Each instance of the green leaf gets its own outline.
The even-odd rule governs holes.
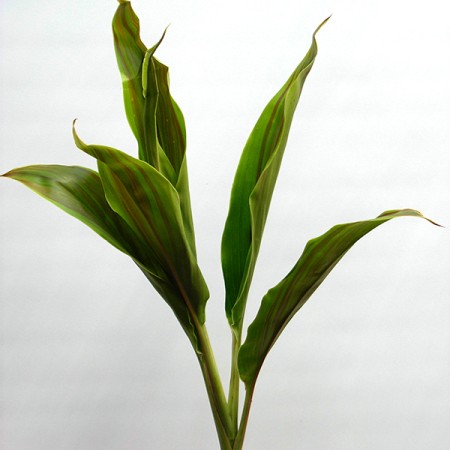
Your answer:
[[[154,57],[154,53],[163,40],[165,32],[157,44],[148,50],[140,39],[140,29],[139,20],[128,1],[119,5],[113,20],[113,32],[116,56],[122,79],[125,107],[126,113],[130,126],[138,141],[140,150],[139,157],[156,168],[159,168],[156,144],[152,140],[157,140],[177,174],[179,173],[185,156],[186,142],[184,119],[178,106],[170,95],[169,85],[168,68]]]
[[[152,67],[156,81],[158,92],[158,98],[156,119],[157,139],[158,145],[163,151],[164,156],[160,157],[160,171],[170,180],[177,190],[179,194],[184,227],[192,252],[196,254],[194,229],[192,215],[190,197],[186,153],[186,133],[184,117],[179,107],[170,94],[169,85],[169,78],[168,67],[161,63],[155,58],[153,58]],[[167,165],[170,169],[163,170],[164,158],[167,158]],[[174,175],[169,175],[173,172]]]
[[[171,307],[194,346],[197,349],[197,339],[196,332],[192,325],[192,318],[178,291],[174,286],[172,280],[168,278],[156,258],[153,250],[139,234],[135,233],[122,217],[113,210],[107,202],[100,177],[98,173],[86,168],[75,166],[45,165],[35,165],[15,169],[2,176],[17,180],[41,196],[88,226],[115,247],[132,258],[151,282],[155,288]]]
[[[34,165],[15,169],[2,176],[17,180],[44,198],[48,200],[69,214],[83,222],[111,244],[123,252],[134,257],[138,257],[137,252],[136,240],[130,228],[122,218],[112,210],[106,200],[101,182],[98,173],[86,168],[75,166],[45,165]]]
[[[141,119],[143,123],[144,134],[144,157],[139,158],[147,162],[159,171],[161,170],[159,158],[160,150],[165,151],[159,146],[157,134],[157,119],[158,99],[159,95],[156,74],[154,68],[154,61],[153,54],[164,38],[165,32],[158,43],[152,48],[147,50],[144,57],[142,68],[142,81],[143,109],[143,116]]]
[[[179,107],[171,96],[169,88],[169,68],[155,58],[153,58],[155,75],[157,82],[158,94],[158,109],[156,118],[157,124],[158,140],[160,144],[171,163],[176,173],[179,174],[185,157],[186,147],[186,134],[184,118],[182,113]]]
[[[73,128],[75,143],[80,149],[97,159],[100,177],[105,191],[107,200],[113,210],[121,216],[133,231],[142,239],[165,276],[160,278],[168,280],[177,293],[177,300],[202,324],[205,320],[205,307],[209,294],[208,290],[185,233],[178,192],[169,181],[148,163],[132,157],[118,150],[103,146],[86,144],[81,141]]]
[[[165,32],[156,45],[147,50],[140,38],[140,29],[139,20],[129,2],[122,2],[118,7],[113,20],[113,32],[116,56],[122,79],[124,101],[127,118],[131,128],[138,142],[140,159],[147,162],[163,174],[176,188],[180,196],[183,221],[187,238],[192,251],[195,256],[196,250],[188,181],[186,158],[186,134],[184,118],[180,109],[170,94],[168,68],[154,57],[154,53],[164,38]]]
[[[130,126],[138,142],[140,159],[145,160],[150,163],[152,158],[146,155],[145,136],[145,131],[143,119],[144,113],[144,99],[142,91],[142,65],[147,49],[141,40],[139,35],[140,29],[139,20],[132,8],[129,2],[120,3],[114,16],[112,24],[115,50],[117,61],[122,80],[124,102],[126,115]]]
[[[222,238],[222,266],[226,289],[226,313],[230,324],[236,331],[241,329],[248,294],[271,200],[293,117],[305,80],[311,69],[317,53],[316,33],[326,21],[324,21],[314,33],[311,47],[304,58],[281,89],[266,106],[249,137],[240,160],[232,188],[229,211]]]
[[[423,218],[433,223],[419,212],[411,209],[386,211],[374,219],[351,223],[336,225],[323,235],[309,241],[297,263],[285,278],[265,295],[255,319],[249,327],[247,337],[239,352],[238,362],[240,375],[247,387],[254,385],[262,364],[268,353],[285,327],[295,314],[306,302],[348,250],[362,237],[380,225],[396,217],[411,216]]]

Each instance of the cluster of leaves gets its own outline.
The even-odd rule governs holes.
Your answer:
[[[294,114],[305,80],[313,65],[317,52],[317,45],[314,33],[310,49],[284,85],[266,106],[249,137],[238,166],[232,189],[230,205],[222,240],[222,264],[226,290],[225,308],[234,341],[229,399],[225,399],[205,328],[205,308],[209,293],[197,261],[195,239],[191,210],[186,157],[186,131],[182,112],[170,94],[167,68],[154,55],[164,36],[148,50],[140,38],[139,21],[128,1],[120,1],[113,22],[114,47],[121,76],[126,116],[138,145],[138,158],[106,146],[85,144],[72,128],[76,147],[97,160],[98,172],[83,167],[52,165],[35,165],[12,170],[3,176],[18,180],[46,199],[87,225],[102,237],[133,260],[172,309],[192,344],[201,364],[222,448],[238,450],[242,445],[253,390],[263,361],[286,325],[355,242],[382,223],[401,216],[424,217],[418,212],[410,209],[385,212],[371,220],[337,225],[321,236],[309,241],[297,263],[282,281],[267,292],[242,345],[241,340],[245,308],[272,196]],[[237,422],[239,398],[239,378],[244,382],[248,394],[239,427]]]

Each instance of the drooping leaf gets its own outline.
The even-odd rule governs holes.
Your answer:
[[[188,308],[189,312],[197,317],[200,323],[204,323],[206,301],[210,295],[185,233],[178,192],[168,180],[149,164],[115,149],[98,145],[87,145],[80,140],[74,128],[73,132],[76,145],[82,150],[97,159],[100,176],[107,200],[113,210],[120,215],[134,232],[143,239],[166,276],[167,280],[173,285],[178,293],[178,301]]]
[[[310,49],[285,84],[266,106],[249,137],[240,160],[232,188],[230,205],[222,240],[222,266],[226,289],[226,313],[231,326],[237,330],[241,327],[249,289],[274,188],[286,145],[292,120],[305,80],[311,69],[317,53],[316,33],[325,22],[325,20],[314,33]]]
[[[295,314],[301,308],[345,254],[359,239],[380,225],[396,217],[408,216],[419,217],[428,220],[420,212],[410,209],[386,211],[374,219],[351,223],[336,225],[323,235],[311,240],[307,244],[301,257],[286,277],[265,295],[255,319],[249,327],[246,339],[240,350],[238,360],[240,376],[248,388],[254,384],[264,360],[285,327]]]
[[[116,248],[129,255],[137,257],[138,245],[131,229],[121,217],[111,209],[106,200],[100,178],[97,172],[86,168],[75,166],[47,165],[34,165],[15,169],[3,175],[3,176],[17,180],[44,198],[48,200],[69,214],[75,217],[87,225]]]
[[[172,308],[182,326],[195,348],[197,348],[197,338],[187,306],[180,299],[180,295],[157,262],[152,250],[141,236],[137,235],[119,214],[114,211],[107,202],[99,174],[91,169],[75,166],[47,165],[35,165],[15,169],[2,176],[17,180],[41,196],[88,226],[115,247],[132,258],[160,294]]]
[[[186,135],[184,119],[180,109],[170,94],[168,68],[154,57],[154,52],[162,41],[164,34],[157,44],[147,51],[140,38],[140,31],[139,20],[129,2],[120,2],[113,20],[113,31],[116,56],[122,80],[125,109],[129,124],[138,142],[140,159],[147,162],[163,174],[176,188],[180,195],[182,216],[186,234],[192,253],[196,253],[188,180],[186,158]]]

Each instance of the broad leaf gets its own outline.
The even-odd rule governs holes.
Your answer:
[[[260,369],[269,351],[287,324],[295,314],[305,303],[349,249],[362,237],[380,225],[394,218],[404,216],[425,217],[419,212],[412,209],[386,211],[375,219],[358,222],[336,225],[323,235],[309,241],[297,263],[285,278],[276,286],[268,291],[263,299],[259,310],[255,319],[249,328],[246,340],[240,349],[238,361],[240,375],[247,387],[251,386],[255,383]]]
[[[166,274],[156,257],[153,248],[149,247],[144,237],[134,232],[124,219],[111,208],[106,199],[101,180],[98,173],[86,168],[75,166],[45,165],[35,165],[15,169],[3,175],[19,181],[38,194],[88,226],[115,247],[132,258],[151,282],[155,288],[171,307],[195,348],[197,349],[197,338],[195,330],[192,325],[193,320],[179,290],[175,287],[173,281]]]
[[[169,181],[148,163],[132,157],[118,150],[98,145],[87,145],[80,140],[74,128],[73,132],[76,145],[82,150],[97,159],[100,176],[107,200],[113,210],[121,216],[134,232],[144,240],[157,264],[166,276],[161,278],[166,279],[177,289],[179,300],[186,306],[191,314],[196,316],[201,324],[205,321],[205,307],[209,293],[185,233],[178,192]]]
[[[292,120],[305,80],[311,69],[317,53],[317,45],[315,36],[320,26],[313,35],[311,47],[304,58],[281,89],[267,105],[257,122],[247,142],[240,160],[232,188],[229,211],[224,230],[222,241],[222,266],[226,289],[226,313],[232,327],[237,330],[241,329],[246,302],[251,281],[275,184],[286,145]]]
[[[184,119],[180,109],[170,94],[168,68],[153,56],[164,35],[157,44],[147,51],[139,36],[140,31],[139,20],[129,2],[121,2],[113,19],[113,31],[116,56],[122,79],[124,101],[127,118],[131,128],[138,142],[140,159],[147,162],[163,174],[176,188],[180,195],[182,216],[186,234],[192,252],[196,254],[187,171],[186,156],[186,133]]]

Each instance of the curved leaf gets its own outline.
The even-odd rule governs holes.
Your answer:
[[[420,212],[409,209],[388,211],[384,212],[375,219],[351,223],[336,225],[323,235],[309,241],[297,263],[285,278],[276,286],[268,291],[264,297],[255,319],[249,327],[247,337],[239,352],[238,362],[240,375],[247,387],[252,386],[255,382],[263,362],[269,351],[287,324],[310,297],[349,249],[363,236],[380,225],[394,218],[404,216],[412,216],[426,219]]]
[[[107,202],[100,177],[97,172],[83,167],[54,165],[35,165],[15,169],[2,176],[17,180],[41,196],[88,226],[115,247],[132,258],[137,264],[158,292],[171,307],[192,343],[194,348],[198,348],[196,331],[192,325],[192,319],[186,306],[180,299],[180,293],[176,290],[159,265],[153,255],[152,249],[148,247],[145,241],[135,233],[119,214],[114,211]]]
[[[112,210],[106,200],[101,181],[97,172],[83,167],[54,165],[34,165],[15,169],[2,176],[17,180],[44,198],[48,200],[69,214],[83,222],[120,251],[139,259],[138,248],[134,234],[124,220]]]
[[[226,313],[231,326],[237,330],[241,328],[248,293],[271,200],[293,117],[305,80],[311,69],[317,54],[316,34],[325,21],[315,31],[310,49],[285,84],[266,106],[249,137],[240,160],[232,188],[229,211],[222,238],[222,266],[226,289]]]
[[[122,79],[124,101],[127,118],[131,128],[138,142],[140,159],[147,162],[163,174],[176,188],[180,195],[182,216],[186,234],[192,253],[196,253],[187,171],[186,156],[186,134],[184,118],[180,109],[170,94],[168,68],[153,56],[155,51],[164,37],[165,32],[156,45],[147,50],[140,38],[140,29],[139,20],[129,2],[120,2],[113,20],[113,31],[116,56]]]
[[[147,163],[132,157],[118,150],[103,146],[86,144],[81,141],[73,128],[75,143],[82,150],[97,159],[99,172],[108,202],[113,210],[119,214],[136,234],[145,242],[165,275],[162,279],[166,279],[178,290],[178,301],[182,302],[192,314],[196,315],[202,324],[205,319],[205,307],[209,294],[207,287],[185,234],[179,196],[176,190],[169,181],[154,168]]]
[[[145,160],[150,163],[145,147],[145,131],[143,119],[144,111],[144,99],[142,91],[142,65],[147,49],[140,38],[140,29],[139,20],[128,1],[120,3],[114,16],[112,24],[115,50],[117,61],[122,80],[124,102],[126,115],[130,126],[138,142],[140,159]]]

